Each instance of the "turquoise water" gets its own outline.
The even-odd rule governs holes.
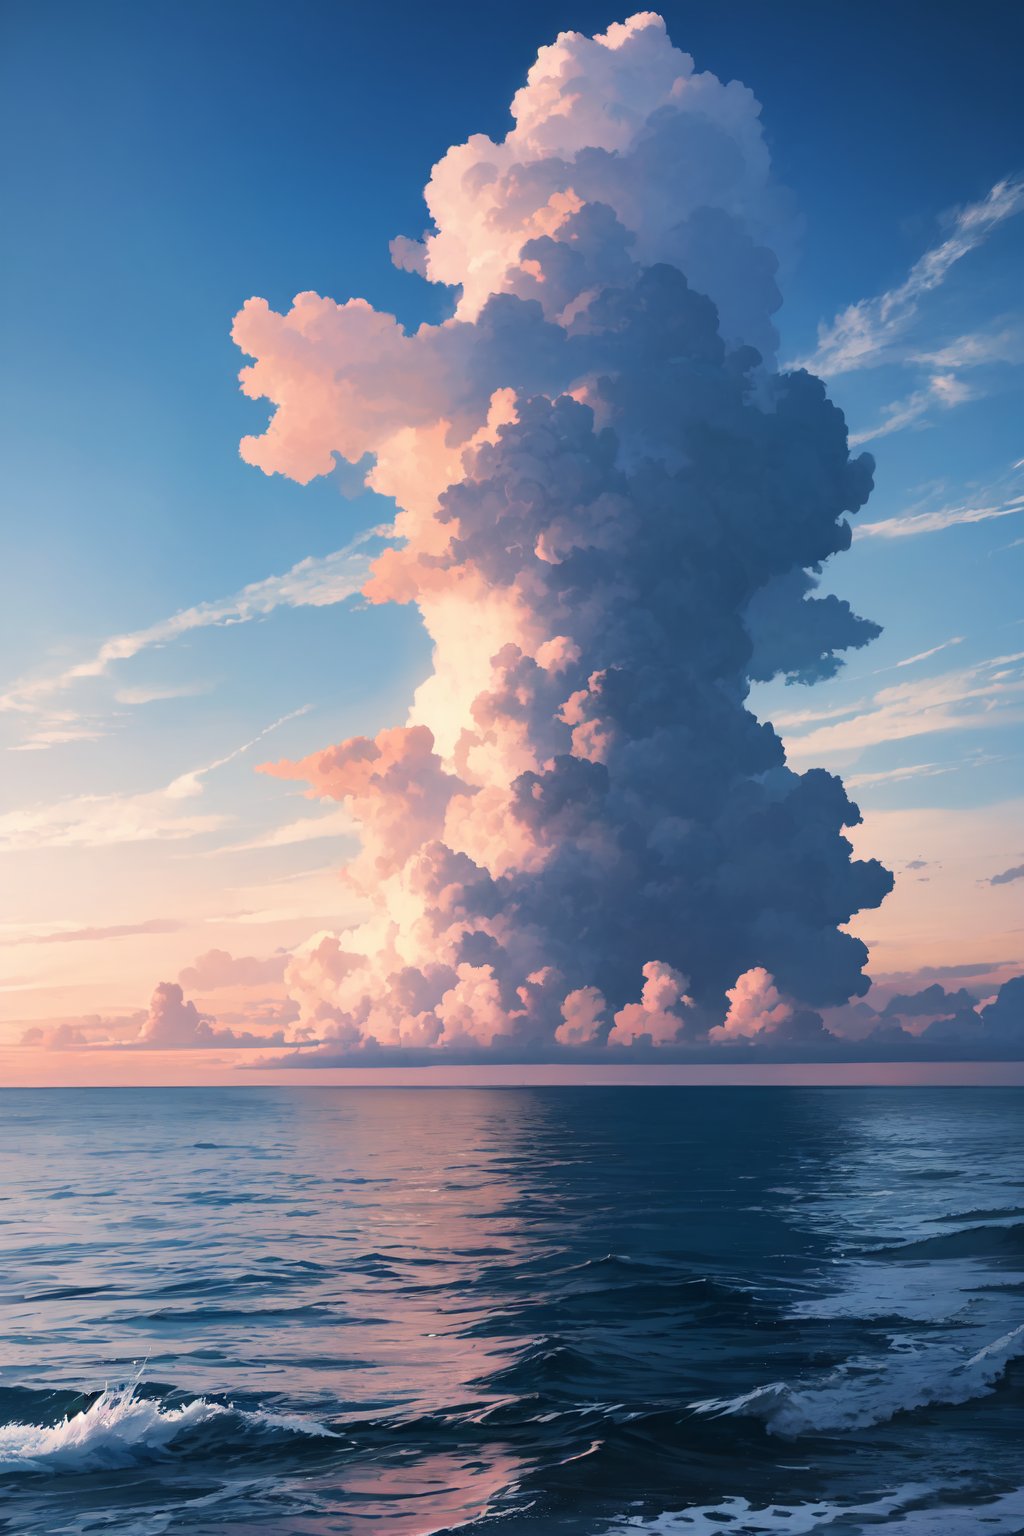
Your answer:
[[[625,1533],[866,1531],[1018,1533],[1024,1531],[1024,1092],[1018,1090],[618,1089],[347,1090],[315,1089],[5,1091],[0,1094],[0,1334],[0,1531],[15,1533],[370,1533],[398,1536],[440,1531]]]

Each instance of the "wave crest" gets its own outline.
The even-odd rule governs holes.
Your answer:
[[[76,1473],[118,1469],[165,1457],[177,1437],[213,1420],[241,1419],[249,1430],[334,1438],[333,1432],[314,1421],[266,1412],[248,1413],[201,1397],[177,1406],[165,1406],[160,1399],[142,1396],[139,1377],[123,1387],[105,1388],[86,1408],[51,1425],[13,1422],[0,1426],[0,1474],[18,1472]]]
[[[810,1433],[861,1429],[885,1422],[902,1413],[939,1405],[959,1405],[992,1392],[1012,1360],[1024,1354],[1024,1323],[965,1358],[948,1350],[930,1349],[887,1357],[883,1363],[866,1359],[848,1361],[817,1385],[794,1385],[784,1382],[771,1383],[732,1399],[707,1399],[692,1405],[695,1412],[716,1417],[740,1415],[761,1418],[769,1432],[790,1439]]]

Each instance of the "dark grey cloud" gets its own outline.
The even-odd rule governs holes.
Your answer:
[[[988,961],[971,962],[957,965],[946,965],[940,966],[928,965],[920,967],[915,974],[922,980],[930,980],[961,979],[985,976],[1010,968],[1018,964],[1018,960],[1002,960],[994,962]]]
[[[746,612],[746,625],[754,647],[749,676],[754,680],[765,681],[782,674],[787,683],[811,684],[835,676],[844,662],[843,651],[863,647],[881,634],[881,626],[855,614],[848,603],[830,594],[820,598],[812,595],[819,582],[809,570],[795,570],[764,585],[751,599]],[[907,867],[925,867],[919,862]]]
[[[978,998],[962,987],[955,992],[948,992],[936,982],[916,993],[892,995],[883,1010],[883,1016],[887,1018],[895,1016],[912,1017],[933,1016],[945,1013],[955,1013],[972,1009]]]

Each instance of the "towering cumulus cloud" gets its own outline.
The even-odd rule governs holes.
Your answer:
[[[820,1024],[812,1011],[864,992],[866,949],[840,926],[887,894],[892,879],[877,862],[854,862],[842,830],[860,819],[837,777],[789,771],[778,735],[745,708],[750,680],[780,674],[805,681],[834,672],[841,651],[878,632],[835,597],[815,598],[816,572],[851,541],[848,520],[872,489],[871,457],[849,458],[844,419],[815,377],[775,371],[776,260],[769,245],[780,213],[754,97],[744,86],[697,73],[654,14],[642,13],[592,39],[569,32],[542,51],[512,104],[513,128],[500,144],[478,135],[444,155],[425,190],[433,227],[421,241],[395,240],[394,260],[458,291],[452,319],[410,333],[359,298],[343,304],[305,292],[283,316],[254,298],[235,319],[245,393],[276,405],[266,433],[242,442],[247,461],[304,482],[370,454],[369,485],[397,502],[396,543],[378,558],[365,592],[372,602],[416,603],[434,645],[432,674],[417,692],[407,724],[266,769],[345,804],[362,830],[362,850],[346,874],[367,904],[364,925],[344,935],[318,934],[292,960],[287,983],[330,1054],[394,1048],[516,1053],[653,1051]]]

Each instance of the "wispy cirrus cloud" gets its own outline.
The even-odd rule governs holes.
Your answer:
[[[894,350],[892,355],[879,355],[876,365],[895,361],[907,368],[927,371],[926,381],[911,393],[887,404],[875,425],[849,433],[851,446],[857,446],[915,426],[928,426],[928,414],[936,407],[948,410],[981,397],[989,391],[985,384],[965,381],[960,375],[967,369],[983,375],[998,365],[1015,366],[1024,362],[1024,329],[1018,326],[967,333],[929,350]]]
[[[212,685],[206,682],[174,685],[144,685],[118,688],[114,696],[117,703],[130,707],[141,706],[149,703],[196,697],[209,692]]]
[[[841,755],[852,757],[869,746],[952,730],[983,730],[1024,720],[1024,652],[992,658],[974,666],[950,671],[930,679],[896,684],[846,706],[817,712],[810,710],[775,716],[774,723],[783,733],[789,758],[805,762]]]
[[[293,820],[243,841],[224,845],[211,851],[212,855],[253,851],[290,846],[320,839],[354,835],[357,829],[351,813],[344,807],[335,807],[325,814]]]
[[[882,771],[847,775],[844,781],[847,787],[854,790],[884,784],[899,783],[915,779],[939,776],[954,770],[963,765],[959,764],[944,764],[923,763],[902,766]]]
[[[958,336],[934,349],[911,353],[907,361],[938,370],[955,370],[965,368],[975,368],[997,363],[1018,364],[1024,361],[1024,328],[1016,323],[1007,323]]]
[[[955,636],[927,649],[900,660],[894,663],[894,669],[899,669],[925,661],[947,649],[962,643],[965,637],[961,636]]]
[[[817,346],[812,354],[789,363],[789,367],[803,367],[826,378],[872,367],[889,358],[896,344],[903,341],[924,297],[941,286],[954,266],[984,242],[994,230],[1024,209],[1024,177],[1010,176],[996,183],[985,197],[958,210],[953,217],[952,228],[946,239],[928,250],[911,268],[903,282],[879,295],[854,302],[819,329]]]
[[[865,772],[848,775],[843,779],[848,788],[857,789],[904,782],[921,778],[929,778],[978,767],[1003,760],[977,751],[966,758],[944,763],[921,763],[905,765],[874,772]],[[907,866],[911,868],[926,867],[921,861]]]
[[[59,708],[40,702],[32,706],[0,703],[0,709],[14,710],[32,721],[25,735],[18,741],[9,744],[7,750],[15,752],[40,752],[63,746],[101,741],[109,735],[123,709],[104,715],[94,712],[86,714],[67,708]],[[211,683],[173,685],[147,685],[119,688],[113,696],[117,706],[136,707],[162,701],[195,697],[209,691]]]
[[[68,797],[54,803],[28,806],[0,815],[0,852],[16,852],[48,847],[91,848],[151,840],[178,840],[218,830],[228,822],[226,816],[209,813],[184,815],[165,789],[133,795],[93,795]]]
[[[275,730],[309,711],[307,705],[278,719],[229,753],[180,775],[158,789],[141,793],[70,796],[55,802],[25,806],[0,815],[0,851],[12,852],[47,847],[97,847],[144,841],[186,839],[223,828],[230,818],[215,813],[190,813],[181,804],[200,796],[206,776],[234,761]]]
[[[1016,365],[1024,361],[1024,331],[1017,320],[1002,318],[981,324],[978,328],[934,342],[913,338],[924,322],[921,303],[943,286],[956,264],[987,241],[992,232],[1024,209],[1024,178],[1015,175],[996,183],[985,197],[954,212],[949,235],[924,253],[901,283],[879,295],[856,301],[820,327],[814,352],[791,363],[827,378],[894,364],[914,372],[917,381],[914,389],[885,405],[877,421],[850,434],[851,445],[859,446],[911,428],[927,427],[934,412],[948,411],[986,395],[993,386],[992,370],[1000,365]],[[961,375],[966,369],[982,375],[968,384]]]
[[[32,730],[19,742],[12,744],[7,750],[23,752],[45,751],[58,746],[97,741],[107,735],[107,729],[101,722],[76,715],[70,712],[48,713],[44,721]]]
[[[227,765],[248,752],[261,741],[286,724],[309,713],[313,705],[306,704],[281,716],[238,747],[207,764],[178,776],[162,792],[172,800],[189,798],[201,793],[203,779],[211,773]]]
[[[885,407],[881,420],[872,427],[850,434],[849,439],[852,448],[919,424],[923,425],[930,410],[937,405],[945,409],[951,409],[975,397],[975,390],[951,372],[933,376],[925,387],[914,391],[908,396]]]
[[[1008,472],[967,499],[945,503],[929,509],[926,502],[887,519],[858,523],[853,533],[854,540],[907,538],[942,531],[954,527],[978,524],[1024,513],[1024,487],[1020,473],[1024,460],[1014,464]]]
[[[371,559],[363,547],[388,530],[375,528],[363,532],[345,547],[326,556],[302,560],[285,573],[250,584],[226,598],[200,603],[144,628],[108,637],[89,658],[52,674],[18,680],[0,695],[0,710],[31,713],[46,707],[46,702],[78,682],[105,677],[116,663],[130,660],[146,650],[167,645],[195,630],[246,623],[267,616],[278,608],[319,607],[338,603],[358,593],[367,578]],[[161,694],[145,690],[134,700],[122,690],[121,703],[147,702]]]
[[[0,939],[0,945],[7,947],[29,944],[37,945],[88,942],[98,942],[134,936],[147,936],[180,932],[186,925],[181,920],[155,918],[134,923],[99,926],[82,926],[57,928],[44,932],[24,932],[17,936]]]

